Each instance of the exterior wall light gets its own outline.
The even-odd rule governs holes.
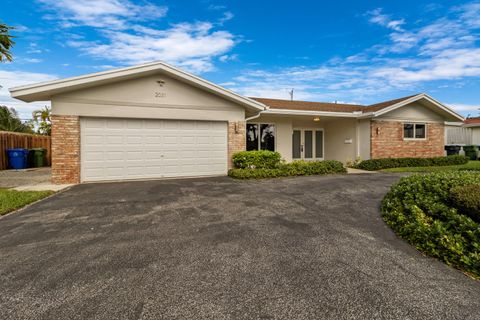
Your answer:
[[[313,120],[314,121],[316,122],[320,121],[320,117],[314,117]]]

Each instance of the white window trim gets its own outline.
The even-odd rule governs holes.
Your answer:
[[[402,130],[403,140],[406,141],[423,141],[427,140],[428,124],[424,122],[403,122]],[[410,124],[414,126],[413,135],[414,137],[412,138],[406,138],[405,135],[405,130],[404,126],[408,124]],[[425,131],[425,137],[421,138],[416,138],[415,136],[416,134],[416,125],[424,125]]]
[[[275,137],[274,148],[275,148],[274,152],[277,152],[277,126],[275,122],[248,122],[247,125],[251,124],[259,126],[258,127],[258,133],[259,133],[257,150],[263,150],[259,147],[261,146],[261,142],[260,131],[261,133],[260,125],[264,124],[269,125],[273,125],[274,127],[274,139]]]

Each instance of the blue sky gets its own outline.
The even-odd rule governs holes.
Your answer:
[[[11,99],[6,88],[19,85],[94,72],[156,60],[163,60],[199,75],[209,80],[246,95],[288,99],[288,90],[295,88],[295,99],[302,100],[369,104],[421,92],[426,92],[464,115],[479,115],[480,102],[480,1],[325,1],[193,1],[63,0],[41,0],[33,1],[3,0],[0,20],[17,28],[15,32],[14,62],[0,65],[0,103],[15,107],[27,119],[32,110],[47,103],[26,104]]]

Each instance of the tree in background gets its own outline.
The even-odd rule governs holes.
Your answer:
[[[41,109],[33,111],[32,115],[33,121],[37,130],[39,134],[47,135],[51,135],[51,108],[47,106],[45,106]]]
[[[27,133],[33,133],[32,127],[28,124],[22,123],[19,117],[17,112],[14,108],[10,108],[6,106],[0,106],[0,130],[5,131],[9,131]]]
[[[0,62],[11,61],[12,61],[12,56],[10,52],[11,49],[15,42],[11,39],[14,37],[10,35],[10,31],[14,28],[7,25],[1,22],[0,23]]]

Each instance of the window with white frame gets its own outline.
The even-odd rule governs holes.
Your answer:
[[[270,124],[250,123],[246,125],[246,147],[247,151],[256,150],[264,150],[275,151],[275,124]]]
[[[422,123],[404,123],[404,139],[425,139],[426,137],[426,124]]]

